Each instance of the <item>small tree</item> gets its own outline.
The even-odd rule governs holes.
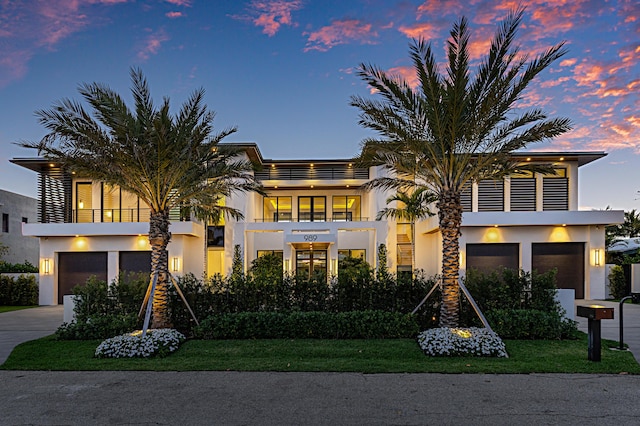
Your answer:
[[[611,269],[608,277],[611,297],[615,299],[621,299],[627,295],[626,285],[626,281],[623,267],[619,265],[614,265]]]

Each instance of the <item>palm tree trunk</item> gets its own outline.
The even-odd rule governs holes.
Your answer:
[[[168,255],[167,246],[171,238],[169,230],[169,216],[167,211],[152,212],[150,218],[150,224],[149,239],[152,251],[151,256],[151,275],[157,274],[157,281],[155,291],[151,297],[153,298],[152,313],[152,328],[169,328],[172,326],[169,314],[168,299]]]
[[[462,209],[459,192],[452,190],[448,190],[443,192],[438,202],[439,225],[443,241],[442,253],[443,257],[442,264],[442,277],[443,281],[441,311],[440,314],[440,327],[457,327],[459,324],[459,307],[460,289],[458,284],[459,270],[459,242],[460,230],[462,219]]]

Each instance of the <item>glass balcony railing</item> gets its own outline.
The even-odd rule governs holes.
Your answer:
[[[271,218],[259,218],[255,219],[255,222],[350,222],[369,221],[368,217],[355,216],[342,214],[335,214],[331,217],[327,218],[323,215],[318,215],[316,214],[312,215],[304,214],[300,217],[293,217],[290,215],[275,215]]]
[[[150,218],[150,209],[131,208],[133,209],[81,209],[73,210],[73,223],[81,223],[138,222],[149,222]],[[175,209],[170,211],[169,218],[172,221],[189,221],[193,220],[187,209]]]

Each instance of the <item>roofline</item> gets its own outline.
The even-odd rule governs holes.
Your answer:
[[[511,153],[513,157],[541,161],[577,161],[579,167],[585,165],[609,155],[603,151],[542,151],[538,152],[534,151],[519,151]],[[255,163],[262,164],[281,164],[300,165],[312,163],[317,164],[342,164],[355,162],[355,158],[321,159],[307,158],[309,159],[268,159],[263,157],[256,143],[248,142],[242,142],[238,143],[222,143],[223,145],[234,146],[245,150],[250,160]],[[32,157],[28,158],[23,157],[8,160],[12,163],[37,172],[50,168],[55,162],[42,157]]]

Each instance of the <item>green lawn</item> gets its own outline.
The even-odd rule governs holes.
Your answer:
[[[34,306],[0,306],[0,313],[8,312],[13,311],[19,310],[33,308],[38,306],[36,305],[32,305]]]
[[[470,357],[448,358],[432,358],[424,355],[414,340],[408,339],[370,340],[231,340],[215,341],[193,340],[185,342],[177,352],[165,358],[141,359],[97,359],[92,356],[100,341],[57,341],[51,336],[21,344],[13,352],[0,369],[13,370],[144,370],[167,371],[233,370],[240,371],[287,371],[389,373],[414,372],[453,373],[619,373],[640,374],[640,367],[630,352],[623,352],[602,348],[602,362],[587,361],[587,335],[581,335],[580,339],[573,341],[505,341],[510,358],[504,359]],[[604,341],[604,345],[617,346],[614,341]]]

